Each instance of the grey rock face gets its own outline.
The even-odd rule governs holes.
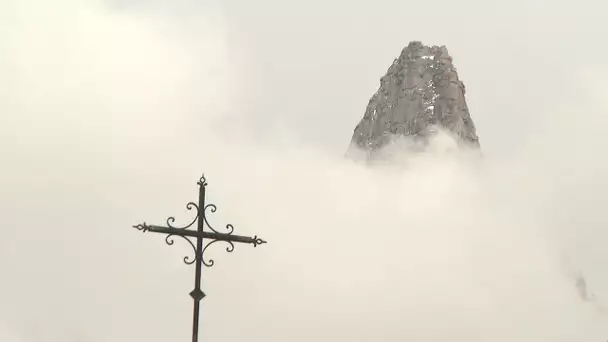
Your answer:
[[[355,149],[372,152],[388,144],[393,135],[411,137],[417,141],[424,141],[438,129],[443,129],[460,138],[459,142],[476,147],[480,144],[465,99],[465,86],[459,79],[451,58],[445,46],[427,47],[420,42],[414,41],[407,46],[389,68],[385,76],[381,78],[379,90],[373,95],[359,124],[356,126],[349,151]]]

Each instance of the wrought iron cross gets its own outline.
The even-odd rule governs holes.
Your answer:
[[[201,289],[201,278],[202,264],[209,268],[215,264],[213,259],[205,260],[204,253],[209,246],[219,241],[227,242],[226,252],[232,252],[234,249],[234,242],[251,244],[255,247],[266,242],[256,236],[250,237],[245,236],[233,235],[234,227],[230,224],[226,224],[227,233],[221,233],[216,230],[209,224],[206,214],[208,210],[213,213],[218,209],[214,204],[205,204],[205,191],[207,184],[204,174],[197,183],[199,186],[199,203],[190,202],[185,206],[189,210],[196,210],[197,214],[193,220],[188,225],[181,227],[172,226],[176,218],[170,216],[166,222],[167,226],[148,225],[144,222],[133,227],[143,232],[151,232],[167,234],[165,241],[169,245],[173,245],[174,241],[171,237],[178,236],[183,238],[190,244],[194,251],[194,257],[185,256],[183,260],[188,265],[195,264],[195,280],[194,289],[190,294],[194,301],[193,324],[193,329],[192,342],[198,342],[199,314],[199,307],[200,301],[205,297],[205,293]],[[187,229],[197,223],[197,230]],[[196,238],[196,246],[192,241],[189,237]],[[211,231],[205,231],[205,225]],[[204,240],[210,240],[205,245]]]

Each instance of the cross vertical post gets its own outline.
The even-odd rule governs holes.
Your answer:
[[[197,342],[198,340],[199,317],[200,301],[205,295],[201,288],[201,281],[202,263],[201,258],[196,257],[195,274],[195,279],[194,288],[190,295],[194,299],[193,324],[192,342]],[[198,222],[197,232],[202,233],[204,228],[205,216],[204,218],[205,210],[198,210]],[[204,183],[199,185],[199,207],[205,208],[205,186]],[[203,237],[198,235],[196,248],[197,254],[203,249]]]
[[[187,265],[195,264],[195,276],[194,289],[189,293],[194,301],[193,315],[192,342],[198,342],[200,302],[206,295],[201,288],[202,266],[211,267],[215,264],[213,259],[205,260],[204,253],[209,246],[219,241],[227,243],[226,252],[233,252],[234,248],[234,242],[250,244],[256,247],[267,242],[255,236],[251,237],[245,236],[233,235],[234,227],[230,224],[225,225],[226,233],[221,233],[216,230],[210,225],[206,215],[207,210],[213,213],[218,209],[214,204],[206,204],[205,199],[207,182],[203,174],[197,183],[199,186],[199,197],[198,204],[190,201],[186,206],[187,211],[195,209],[197,213],[195,217],[188,225],[181,227],[174,226],[175,218],[170,216],[166,221],[166,226],[149,225],[144,223],[132,226],[143,232],[152,232],[166,234],[165,242],[169,245],[173,245],[174,241],[172,236],[179,236],[188,242],[193,249],[194,253],[194,257],[186,256],[182,259]],[[189,229],[196,221],[197,229],[195,230]],[[190,238],[196,238],[196,244],[194,244]],[[205,231],[206,226],[211,231]],[[210,241],[205,244],[206,240]]]

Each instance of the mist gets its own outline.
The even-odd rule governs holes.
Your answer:
[[[608,336],[608,318],[605,313],[608,283],[604,203],[608,201],[606,115],[601,69],[577,71],[577,82],[585,96],[573,98],[555,111],[539,113],[529,136],[512,138],[524,147],[509,156],[484,148],[484,138],[498,132],[479,130],[482,154],[459,150],[449,136],[441,133],[422,154],[400,154],[401,139],[385,150],[390,162],[368,166],[303,139],[280,114],[289,107],[277,105],[269,115],[240,112],[248,105],[236,101],[251,96],[273,96],[255,85],[246,48],[237,51],[229,42],[231,28],[218,3],[118,1],[61,1],[50,3],[22,0],[1,2],[0,79],[0,211],[3,223],[0,244],[0,341],[181,341],[190,339],[193,269],[181,261],[191,247],[181,240],[167,247],[164,237],[130,228],[136,223],[163,224],[169,215],[186,224],[192,218],[184,206],[197,197],[196,182],[204,171],[208,184],[208,200],[219,208],[209,219],[217,228],[233,223],[237,235],[258,235],[269,242],[261,247],[239,245],[229,254],[219,243],[207,250],[216,266],[203,270],[201,341],[605,341]],[[341,124],[348,137],[365,106]],[[480,113],[487,121],[494,114]]]

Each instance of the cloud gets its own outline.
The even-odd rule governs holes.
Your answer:
[[[603,146],[604,107],[598,103],[579,111],[569,107],[538,128],[538,139],[528,143],[526,152],[510,160],[496,160],[489,152],[479,159],[451,150],[449,137],[440,136],[424,154],[402,156],[391,165],[366,166],[299,142],[280,122],[269,122],[269,137],[254,140],[230,101],[235,92],[245,92],[235,80],[238,73],[226,56],[226,26],[202,9],[188,13],[192,20],[180,21],[179,8],[164,16],[163,1],[151,6],[66,1],[50,4],[20,1],[2,4],[11,16],[11,33],[1,41],[8,56],[2,61],[0,151],[3,156],[3,176],[0,182],[4,237],[0,241],[0,268],[3,272],[0,296],[0,326],[8,341],[148,341],[187,340],[190,332],[192,268],[180,263],[189,247],[183,240],[166,247],[162,236],[140,233],[129,226],[143,221],[162,224],[169,215],[184,223],[190,218],[183,205],[196,198],[196,181],[203,170],[207,175],[209,200],[220,208],[211,219],[215,226],[234,223],[237,234],[261,236],[270,243],[256,249],[238,244],[231,255],[220,247],[209,250],[217,265],[203,271],[205,298],[202,305],[202,340],[299,341],[409,340],[426,341],[594,341],[606,338],[606,317],[579,298],[575,280],[564,269],[564,252],[601,302],[608,294],[602,291],[608,280],[603,274],[606,219],[601,206],[608,192],[602,173],[606,158],[589,146]],[[569,125],[581,115],[589,118],[587,124]]]

